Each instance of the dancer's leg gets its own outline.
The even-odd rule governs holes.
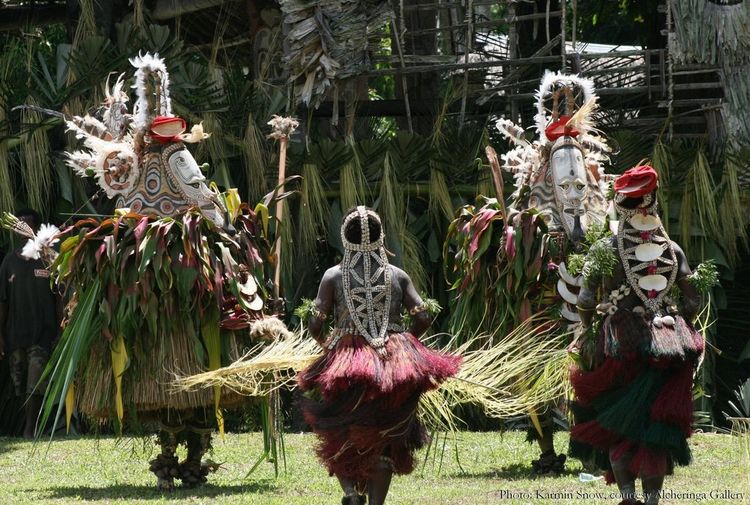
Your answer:
[[[160,489],[170,490],[174,488],[174,478],[178,476],[178,459],[176,455],[177,443],[177,435],[184,428],[181,426],[171,426],[163,422],[158,436],[158,442],[161,448],[160,454],[150,462],[150,470],[157,476],[157,488]]]
[[[375,468],[371,477],[368,482],[368,492],[370,505],[383,505],[385,501],[391,482],[393,471],[393,466],[392,461],[389,457],[382,456]]]
[[[629,467],[632,457],[632,452],[624,453],[618,460],[613,457],[614,449],[610,449],[610,462],[614,476],[624,502],[626,503],[629,501],[636,504],[635,491],[635,477],[631,472]]]
[[[641,476],[644,498],[645,505],[658,505],[660,497],[660,493],[664,482],[664,475],[646,476]]]

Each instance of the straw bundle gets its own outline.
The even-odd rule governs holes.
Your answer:
[[[225,161],[229,158],[226,143],[222,141],[223,134],[221,124],[215,112],[208,112],[203,115],[203,126],[205,131],[211,133],[210,137],[199,144],[197,157],[200,159],[209,159],[212,171],[212,179],[220,185],[227,188],[232,187],[231,181],[226,180],[228,176],[228,168]]]
[[[9,157],[7,144],[4,142],[0,142],[0,212],[14,211],[14,204],[13,185],[9,168]],[[15,47],[8,47],[4,54],[0,58],[0,82],[8,82],[8,78],[12,69],[13,61],[11,56],[15,51]],[[5,96],[0,93],[0,125],[5,124],[7,120],[6,109],[8,105]]]
[[[670,177],[671,153],[659,137],[654,145],[652,156],[652,166],[657,172],[660,183],[657,190],[657,199],[662,210],[664,216],[669,216],[669,200],[665,189],[670,187]],[[669,234],[669,219],[665,218],[663,221],[664,228]]]
[[[393,249],[397,256],[396,260],[409,274],[417,290],[421,291],[425,289],[427,276],[423,258],[423,244],[407,230],[407,207],[403,187],[397,179],[392,153],[388,152],[384,156],[377,210],[386,226],[386,238],[388,246]]]
[[[436,163],[431,163],[429,185],[429,199],[428,208],[434,223],[439,224],[451,221],[453,217],[454,210],[448,186],[444,174],[440,169],[436,167]]]
[[[357,155],[356,146],[353,137],[349,136],[345,142],[352,155],[350,159],[341,166],[340,179],[340,195],[342,211],[365,203],[366,185],[366,181],[360,161]]]
[[[160,409],[166,408],[183,409],[213,406],[214,402],[214,393],[211,388],[195,392],[171,392],[169,386],[174,377],[202,372],[196,354],[196,343],[187,328],[169,335],[161,334],[147,344],[148,348],[138,353],[131,352],[129,356],[128,371],[123,377],[122,395],[125,408],[137,413],[141,420],[157,416]],[[77,386],[76,395],[79,410],[92,419],[111,417],[112,400],[115,396],[115,387],[110,356],[110,343],[103,339],[95,339]],[[234,333],[224,336],[231,360],[243,356],[243,347]],[[246,400],[228,389],[221,392],[221,407],[230,408]],[[152,378],[147,382],[143,377]]]
[[[743,210],[738,178],[738,166],[737,159],[732,155],[727,155],[720,185],[724,189],[718,208],[718,218],[722,225],[718,231],[722,238],[720,242],[724,247],[727,258],[732,266],[736,264],[740,257],[738,243],[747,249],[749,245],[747,229],[747,219]]]
[[[432,428],[455,429],[461,422],[452,411],[457,407],[466,404],[479,405],[489,416],[503,418],[525,414],[536,407],[561,398],[567,390],[567,357],[563,344],[571,336],[558,331],[545,320],[539,318],[529,320],[505,336],[495,336],[493,343],[474,350],[468,350],[471,344],[467,343],[452,352],[463,354],[464,360],[461,369],[456,377],[447,381],[437,390],[424,395],[420,408],[420,416]],[[178,377],[172,384],[172,391],[179,392],[206,390],[218,386],[244,395],[262,396],[282,388],[295,388],[295,374],[304,369],[320,356],[320,350],[316,343],[303,332],[297,332],[290,338],[284,338],[264,347],[257,346],[232,365],[216,370],[195,375]]]
[[[257,345],[238,360],[226,367],[190,376],[178,376],[172,383],[172,391],[178,393],[188,391],[199,391],[212,387],[219,386],[243,395],[254,396],[263,396],[284,387],[294,387],[294,378],[297,372],[302,370],[320,356],[320,346],[311,338],[298,332],[289,337],[281,338],[268,345]]]

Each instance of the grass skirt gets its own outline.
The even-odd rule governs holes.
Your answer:
[[[344,336],[336,346],[299,375],[299,386],[306,394],[299,404],[305,418],[320,440],[315,452],[331,474],[354,480],[362,490],[382,456],[390,458],[395,474],[409,474],[414,468],[414,452],[426,443],[425,430],[415,414],[421,394],[438,386],[441,382],[457,373],[461,360],[460,356],[442,354],[426,347],[410,333],[395,333],[390,335],[386,347],[388,357],[384,360],[361,336]]]
[[[572,406],[575,422],[571,430],[570,455],[585,461],[595,463],[598,467],[609,471],[609,454],[615,461],[626,456],[631,458],[629,468],[633,475],[651,476],[669,474],[674,464],[687,465],[691,459],[687,438],[691,435],[692,413],[692,387],[693,371],[703,348],[703,340],[700,334],[681,317],[677,316],[674,327],[654,328],[649,321],[628,311],[622,310],[604,321],[597,344],[596,366],[589,372],[575,367],[570,374],[576,400]],[[608,471],[607,482],[613,482],[613,475]]]
[[[164,409],[184,411],[214,407],[214,392],[212,387],[196,391],[174,391],[170,386],[176,376],[188,376],[205,371],[205,366],[196,353],[197,342],[185,332],[180,331],[169,335],[140,335],[134,348],[129,351],[129,364],[122,376],[122,392],[126,418],[143,422],[161,419]],[[115,388],[113,377],[110,344],[103,338],[99,338],[92,344],[88,360],[81,365],[76,395],[78,410],[95,423],[102,423],[115,418],[114,404]],[[249,339],[240,336],[238,332],[227,332],[222,338],[227,361],[239,359],[249,348]],[[221,388],[221,408],[230,409],[247,404],[247,398],[227,388]]]

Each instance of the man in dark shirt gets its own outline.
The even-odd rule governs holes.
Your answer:
[[[0,357],[4,357],[6,350],[10,357],[10,371],[15,390],[16,396],[29,398],[25,403],[25,419],[24,438],[33,438],[36,420],[41,408],[44,386],[37,386],[59,332],[59,304],[50,284],[50,271],[41,259],[29,259],[21,255],[22,246],[7,254],[0,267]],[[32,210],[19,211],[17,217],[25,222],[36,232],[40,225],[40,218],[38,213]]]

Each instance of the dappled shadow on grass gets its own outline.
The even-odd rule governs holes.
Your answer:
[[[16,438],[12,437],[0,437],[0,454],[5,454],[17,450],[22,449],[30,445],[28,441],[20,437]]]
[[[450,475],[451,478],[500,479],[508,481],[548,479],[552,479],[577,475],[578,471],[566,468],[564,472],[557,474],[538,475],[533,473],[530,463],[515,463],[500,468],[492,469],[482,472],[458,472]]]
[[[52,499],[75,498],[85,500],[113,500],[120,499],[159,500],[166,497],[172,499],[201,498],[215,498],[227,495],[252,494],[273,491],[279,487],[273,482],[249,482],[245,484],[219,485],[207,484],[201,487],[189,489],[177,486],[173,491],[164,491],[156,489],[155,484],[151,486],[143,485],[121,484],[104,487],[70,486],[56,486],[48,489],[46,498]]]

